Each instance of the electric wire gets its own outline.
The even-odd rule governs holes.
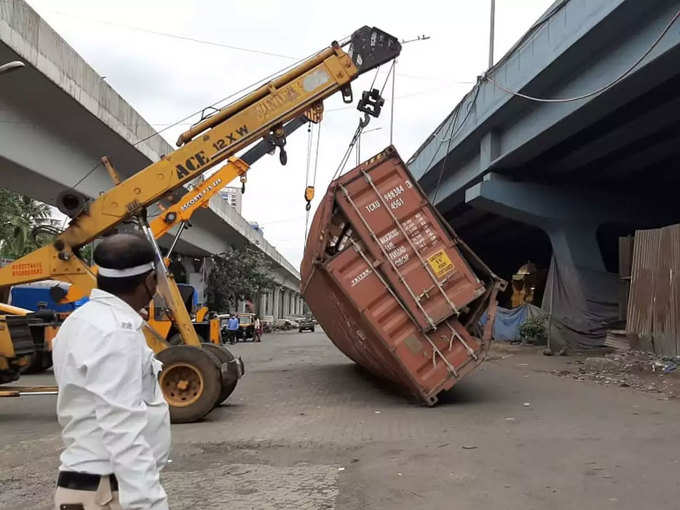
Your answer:
[[[680,18],[680,11],[678,11],[668,23],[651,45],[637,60],[615,79],[609,83],[593,91],[578,96],[565,98],[542,98],[511,90],[500,84],[487,74],[481,78],[488,81],[501,90],[511,95],[535,102],[544,103],[567,103],[581,100],[598,95],[615,86],[622,81],[637,68],[637,67],[656,47],[671,28],[676,21]]]
[[[445,140],[447,144],[446,154],[441,166],[437,181],[434,189],[432,201],[430,202],[435,203],[450,153],[451,145],[454,139],[462,129],[476,103],[480,88],[479,82],[475,87],[474,92],[474,96],[470,102],[465,115],[458,127],[454,128],[457,121],[460,110],[458,108],[451,122],[451,133],[448,138],[448,140],[442,139],[440,146],[434,154],[429,166],[431,165],[433,160]]]
[[[308,56],[290,64],[281,69],[242,88],[217,101],[190,114],[170,124],[159,130],[156,130],[151,134],[133,143],[132,146],[136,146],[172,128],[185,122],[195,116],[203,112],[207,108],[213,108],[220,104],[233,98],[238,95],[243,93],[271,79],[284,73],[290,69],[298,65],[302,62],[311,58],[319,54],[322,50],[314,52]],[[82,176],[72,187],[74,189],[79,185],[97,169],[102,164],[100,161]],[[226,107],[243,97],[241,96],[227,105]]]
[[[232,45],[224,43],[192,37],[187,35],[158,31],[135,26],[118,23],[100,19],[90,18],[70,14],[60,11],[51,11],[59,16],[84,20],[90,23],[97,23],[120,28],[127,30],[134,31],[181,40],[202,44],[225,48],[248,53],[282,58],[294,60],[298,57],[260,50]]]
[[[70,188],[75,189],[88,177],[101,165],[102,165],[101,161],[100,161],[95,165],[88,171]]]
[[[146,137],[139,140],[132,145],[135,146],[152,138],[178,125],[203,112],[208,108],[214,108],[218,105],[227,101],[240,94],[242,94],[255,87],[282,74],[303,62],[319,54],[322,50],[313,53],[308,56],[298,60],[283,68],[242,88],[215,102],[194,112],[163,128]],[[226,105],[223,108],[227,107],[244,97],[240,95],[237,99]]]

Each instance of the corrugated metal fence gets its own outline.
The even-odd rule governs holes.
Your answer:
[[[627,330],[638,335],[642,345],[658,354],[666,356],[676,356],[680,354],[680,224],[657,229],[635,231],[630,293],[627,316]]]

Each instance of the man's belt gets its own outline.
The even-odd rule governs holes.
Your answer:
[[[114,474],[106,475],[97,475],[86,473],[66,471],[61,471],[59,474],[57,484],[60,487],[75,490],[96,491],[103,476],[108,476],[110,483],[111,491],[118,491],[118,482]]]

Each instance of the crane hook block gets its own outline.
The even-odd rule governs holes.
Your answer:
[[[280,147],[280,150],[279,157],[281,165],[285,166],[286,165],[288,160],[287,155],[287,153],[283,147]]]
[[[314,197],[314,186],[308,186],[305,188],[305,192],[304,196],[306,203],[305,208],[308,212],[311,208],[311,203]]]
[[[374,117],[378,117],[380,115],[381,109],[384,104],[384,99],[381,95],[378,89],[373,89],[370,91],[366,91],[362,92],[362,96],[357,106],[358,110]]]
[[[314,186],[307,186],[305,190],[305,200],[309,203],[313,200],[315,189],[314,191]]]

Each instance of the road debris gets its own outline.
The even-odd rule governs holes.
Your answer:
[[[662,398],[671,399],[680,397],[680,370],[676,370],[680,365],[680,357],[660,357],[648,352],[631,350],[624,352],[618,352],[597,357],[588,357],[583,360],[576,360],[576,369],[557,369],[550,371],[555,375],[562,377],[568,377],[581,381],[589,381],[604,385],[616,385],[620,387],[659,394]]]

